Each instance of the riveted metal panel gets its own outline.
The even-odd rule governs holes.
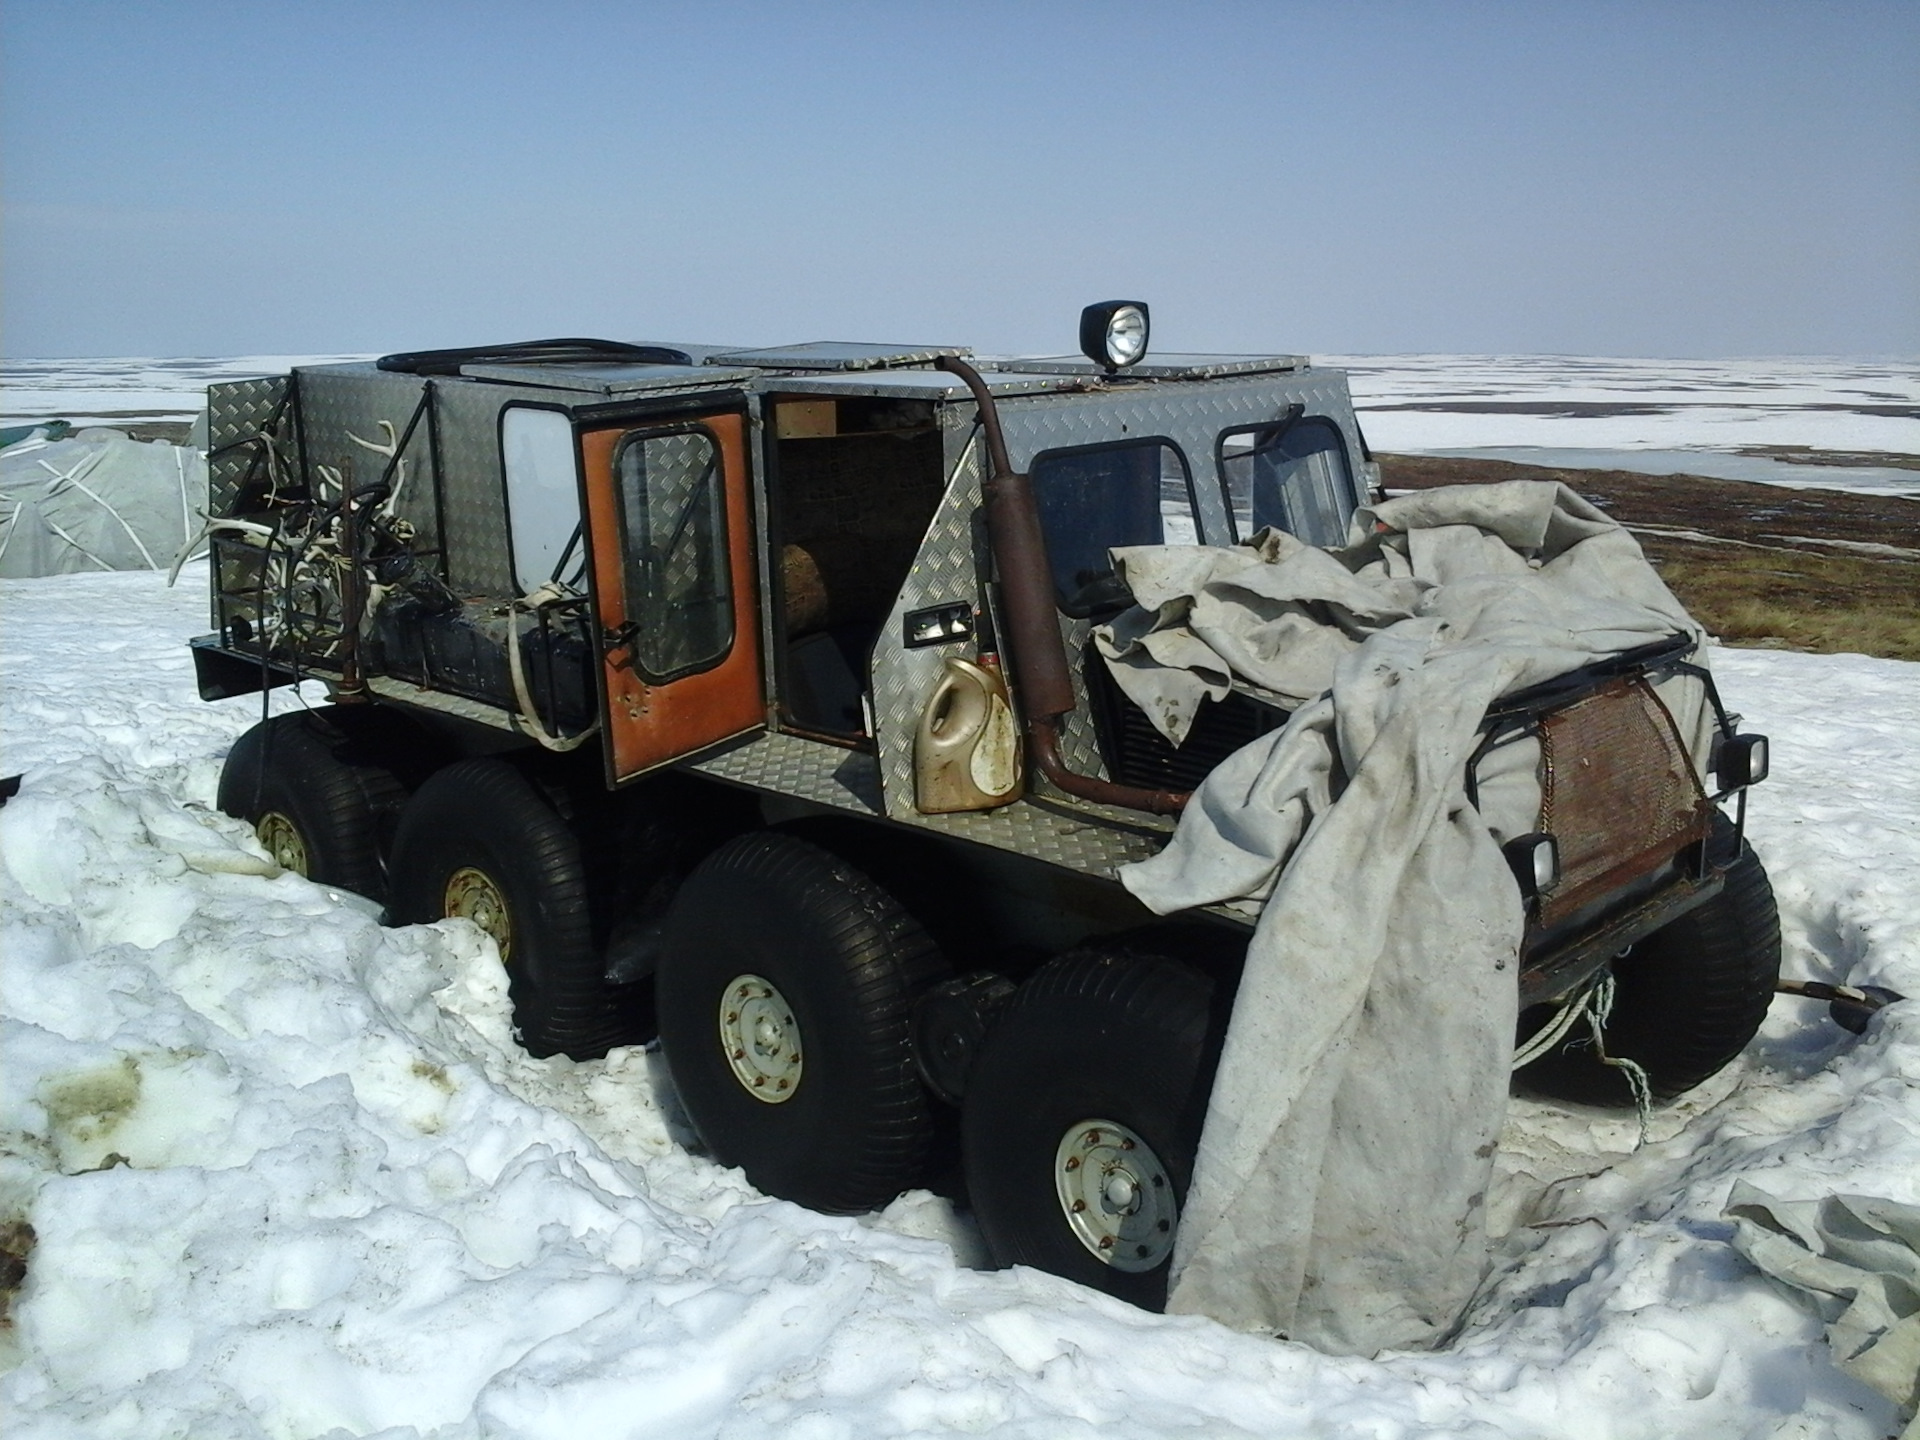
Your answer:
[[[216,383],[208,386],[209,514],[216,517],[228,516],[239,489],[260,450],[258,446],[244,443],[263,436],[272,446],[276,465],[290,478],[300,475],[298,432],[290,404],[285,404],[290,382],[288,375]],[[275,426],[271,436],[266,436],[266,426]]]

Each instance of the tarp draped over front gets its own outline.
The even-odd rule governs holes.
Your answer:
[[[1495,836],[1528,830],[1538,793],[1528,772],[1483,814],[1468,803],[1462,779],[1487,707],[1500,696],[1694,626],[1625,531],[1562,485],[1520,482],[1422,492],[1359,511],[1345,549],[1328,553],[1268,531],[1250,548],[1144,547],[1114,552],[1139,606],[1095,634],[1119,683],[1172,740],[1182,738],[1204,696],[1223,696],[1235,676],[1298,705],[1288,725],[1228,757],[1198,789],[1166,851],[1121,871],[1124,884],[1156,913],[1236,899],[1265,901],[1247,958],[1178,1235],[1169,1307],[1354,1353],[1439,1341],[1458,1318],[1485,1270],[1485,1194],[1506,1102],[1523,909]],[[1699,685],[1667,696],[1699,760],[1706,735]]]

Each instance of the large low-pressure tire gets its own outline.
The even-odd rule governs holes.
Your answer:
[[[975,1216],[997,1264],[1028,1264],[1153,1310],[1165,1307],[1170,1262],[1217,1060],[1220,1029],[1213,981],[1186,964],[1128,946],[1092,946],[1060,956],[1031,977],[998,1017],[970,1079],[963,1114],[964,1173]]]
[[[507,971],[516,1027],[523,1046],[538,1058],[562,1052],[576,1059],[597,1058],[614,1046],[643,1039],[644,1007],[626,987],[609,986],[596,940],[580,844],[573,830],[534,785],[515,768],[497,759],[468,759],[442,769],[423,785],[404,810],[393,847],[391,916],[396,923],[428,923],[455,915],[470,919],[495,940]]]
[[[1669,1099],[1694,1088],[1728,1065],[1750,1042],[1763,1022],[1778,981],[1781,943],[1776,904],[1767,874],[1750,847],[1742,840],[1719,895],[1642,940],[1612,965],[1617,991],[1604,1035],[1608,1054],[1636,1062],[1645,1070],[1654,1096]],[[1632,1104],[1632,1089],[1621,1069],[1603,1065],[1591,1049],[1587,1025],[1577,1025],[1566,1043],[1517,1073],[1523,1085],[1549,1097],[1603,1105]],[[1731,845],[1731,825],[1716,824],[1715,841]]]
[[[715,1159],[742,1168],[750,1182],[766,1193],[830,1213],[860,1213],[881,1205],[925,1177],[934,1135],[933,1101],[918,1076],[910,1048],[910,1012],[914,997],[949,971],[920,924],[868,876],[824,849],[791,835],[760,830],[732,839],[702,862],[681,887],[669,912],[655,981],[661,1044],[680,1101]]]
[[[253,726],[232,746],[221,775],[217,802],[224,813],[252,822],[261,841],[282,867],[321,883],[384,901],[388,890],[384,851],[408,792],[386,752],[369,740],[368,726],[339,706],[279,715]]]

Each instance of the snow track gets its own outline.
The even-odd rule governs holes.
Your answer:
[[[1146,1315],[1035,1272],[980,1272],[967,1220],[924,1193],[860,1220],[822,1217],[763,1197],[695,1153],[655,1055],[627,1050],[594,1064],[530,1060],[510,1043],[504,985],[487,943],[464,922],[385,931],[364,903],[272,870],[246,828],[212,809],[221,756],[260,706],[196,701],[184,637],[205,628],[203,567],[170,593],[153,574],[86,575],[0,584],[0,769],[26,772],[22,793],[1,811],[0,1222],[25,1217],[38,1236],[14,1309],[0,1394],[10,1440],[49,1437],[785,1436],[785,1440],[982,1433],[1024,1436],[1882,1437],[1898,1427],[1886,1403],[1833,1368],[1814,1317],[1739,1260],[1718,1213],[1736,1176],[1784,1199],[1848,1190],[1920,1203],[1920,1005],[1895,1007],[1856,1041],[1805,1002],[1779,1000],[1758,1044],[1729,1073],[1656,1117],[1652,1144],[1631,1156],[1631,1118],[1516,1101],[1504,1141],[1506,1248],[1462,1338],[1447,1352],[1341,1360],[1197,1320]],[[1775,777],[1757,794],[1749,829],[1781,896],[1789,974],[1920,991],[1920,665],[1721,649],[1713,659],[1730,704],[1774,739]]]

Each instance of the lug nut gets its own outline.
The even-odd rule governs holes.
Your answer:
[[[1065,1162],[1064,1168],[1069,1171],[1078,1169],[1081,1163],[1079,1157],[1075,1156],[1069,1156]]]
[[[1099,1242],[1100,1249],[1111,1249],[1114,1244],[1114,1238],[1111,1236],[1103,1236]]]
[[[1073,1213],[1080,1213],[1086,1210],[1086,1202],[1082,1199],[1076,1199],[1072,1204],[1071,1209]]]

